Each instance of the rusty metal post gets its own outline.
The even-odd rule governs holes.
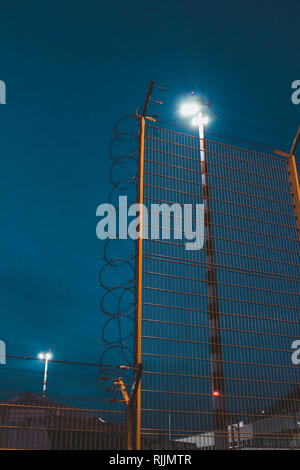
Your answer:
[[[287,157],[287,162],[292,194],[298,232],[299,242],[300,240],[300,192],[298,175],[296,165],[294,153],[295,153],[300,136],[300,126],[299,126],[291,149],[290,153],[283,152],[279,150],[275,150],[274,152],[279,155]]]
[[[136,242],[136,276],[135,299],[134,354],[134,362],[136,366],[142,362],[141,342],[142,328],[142,272],[143,268],[142,264],[143,260],[143,215],[142,211],[143,197],[143,188],[144,184],[143,180],[144,172],[145,131],[145,119],[149,102],[154,85],[154,81],[150,81],[148,90],[141,116],[139,116],[139,145],[138,154],[137,177],[137,201],[140,205],[141,210],[140,212],[139,237]],[[133,405],[135,409],[133,424],[134,432],[135,449],[140,451],[141,445],[141,381],[139,381],[136,394],[136,403]]]
[[[210,199],[205,140],[204,135],[204,125],[202,113],[200,111],[199,118],[199,132],[202,180],[204,209],[205,250],[207,269],[208,308],[209,312],[209,336],[211,363],[212,391],[212,429],[214,433],[215,445],[215,449],[221,450],[228,448],[228,438],[227,419],[225,399],[225,388],[221,333],[216,274],[212,220],[211,215]]]

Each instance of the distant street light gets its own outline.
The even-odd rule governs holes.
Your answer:
[[[38,357],[40,360],[44,360],[45,362],[44,374],[43,389],[42,397],[45,399],[46,397],[46,392],[47,378],[48,362],[53,356],[51,350],[47,350],[49,351],[39,353]]]

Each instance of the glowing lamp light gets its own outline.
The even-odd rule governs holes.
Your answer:
[[[191,124],[193,127],[197,127],[199,125],[200,121],[200,120],[199,116],[195,116],[191,121]]]
[[[46,360],[44,359],[50,360],[52,357],[52,353],[49,351],[45,353],[43,352],[42,352],[38,354],[38,358],[41,360]]]
[[[213,392],[213,396],[215,397],[219,397],[220,396],[220,392],[218,390],[214,390]]]
[[[204,125],[207,125],[209,122],[209,117],[207,116],[195,116],[191,121],[191,125],[194,127],[198,127],[201,122],[201,119]]]
[[[199,104],[193,101],[189,101],[182,103],[182,104],[180,108],[180,114],[184,117],[190,117],[194,116],[199,113],[200,109],[200,108]]]
[[[45,399],[46,397],[47,376],[48,368],[48,361],[52,359],[53,355],[52,354],[51,349],[45,352],[41,352],[37,355],[39,359],[44,361],[44,372],[43,389],[42,398]]]

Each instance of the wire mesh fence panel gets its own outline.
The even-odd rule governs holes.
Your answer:
[[[125,431],[124,414],[116,411],[79,409],[67,407],[48,400],[43,402],[40,397],[33,394],[27,394],[27,396],[18,397],[12,402],[0,404],[0,449],[15,449],[90,450],[119,449],[127,449],[127,435]]]
[[[49,361],[47,391],[46,397],[42,397],[43,371],[43,363],[32,358],[18,358],[8,356],[5,366],[1,366],[0,437],[0,449],[57,449],[76,450],[127,449],[126,417],[123,404],[110,404],[104,400],[104,395],[96,381],[98,364],[70,363],[55,361]]]
[[[142,381],[142,435],[157,435],[170,442],[185,443],[198,448],[218,448],[218,441],[224,447],[286,448],[300,446],[299,366],[293,362],[292,344],[299,336],[299,241],[286,158],[257,152],[214,141],[206,140],[205,163],[201,157],[199,138],[147,124],[145,140],[144,179],[144,204],[148,207],[149,230],[158,229],[157,240],[151,237],[143,242],[143,276],[142,361],[145,368]],[[204,246],[196,250],[191,238],[199,228],[194,205],[204,203]],[[170,229],[160,230],[163,220],[161,204],[168,204],[172,217]],[[179,204],[183,212],[177,208],[172,204]],[[193,205],[192,211],[183,205]]]

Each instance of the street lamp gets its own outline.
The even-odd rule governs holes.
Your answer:
[[[200,154],[201,162],[205,162],[205,151],[204,130],[204,126],[208,124],[210,120],[209,116],[205,114],[204,109],[206,105],[203,100],[199,97],[193,95],[185,100],[181,103],[180,112],[181,116],[186,118],[190,118],[190,123],[192,127],[198,127],[199,136],[200,140]],[[205,174],[202,171],[202,184],[206,184]]]
[[[200,111],[201,107],[199,101],[193,98],[191,98],[186,100],[181,104],[180,109],[180,113],[182,117],[192,117],[197,115]]]
[[[48,361],[51,360],[53,356],[51,350],[47,350],[49,351],[39,353],[38,357],[40,360],[44,360],[45,362],[44,374],[43,389],[42,397],[45,399],[46,397],[46,393],[47,377],[48,365]]]

